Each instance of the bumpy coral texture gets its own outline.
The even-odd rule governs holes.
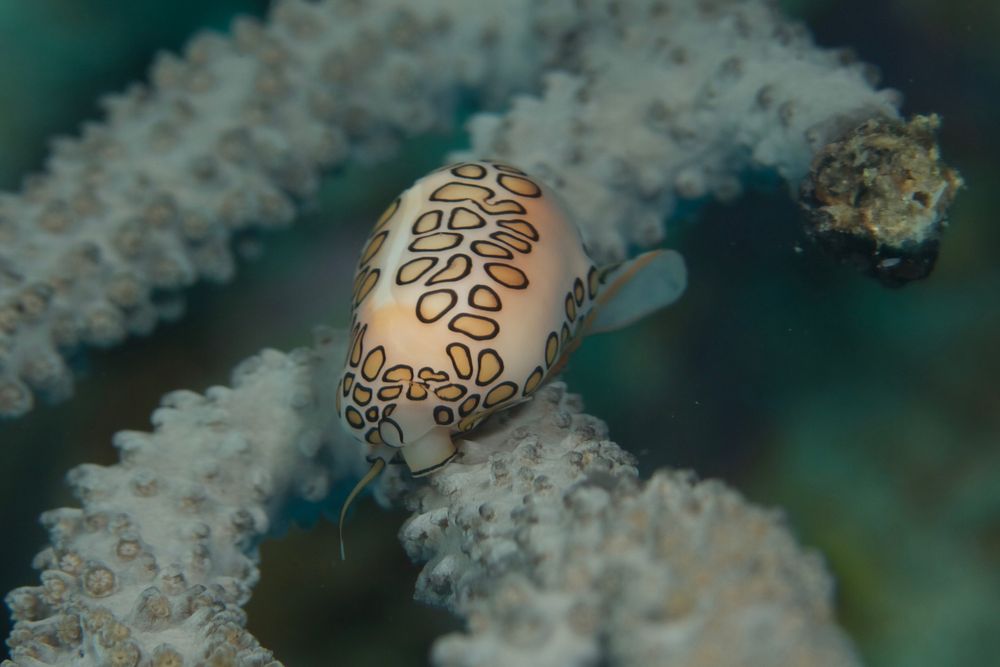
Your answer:
[[[301,350],[290,355],[266,350],[234,370],[232,387],[212,387],[203,396],[186,390],[167,394],[152,418],[154,433],[120,432],[114,437],[122,462],[109,468],[86,464],[71,471],[68,478],[82,507],[57,509],[42,516],[52,543],[34,561],[41,571],[41,586],[17,589],[6,597],[16,623],[8,644],[17,665],[191,665],[208,660],[219,664],[264,665],[272,663],[272,655],[244,630],[246,617],[241,608],[258,578],[256,544],[284,518],[282,505],[294,497],[316,502],[326,496],[335,475],[356,475],[364,465],[359,452],[341,435],[326,383],[313,387],[313,380],[336,372],[344,348],[328,339],[313,351]],[[329,438],[342,439],[333,447]]]
[[[873,117],[896,118],[897,94],[876,90],[864,65],[846,62],[840,53],[816,48],[805,29],[759,0],[635,0],[631,2],[556,0],[477,3],[474,12],[462,0],[348,0],[311,3],[289,0],[277,3],[268,22],[236,20],[230,37],[205,33],[192,40],[181,57],[163,54],[151,68],[150,83],[104,99],[107,120],[85,125],[81,138],[57,139],[45,173],[27,180],[21,193],[0,195],[0,418],[30,411],[36,394],[55,400],[71,394],[73,380],[63,356],[80,345],[111,346],[129,335],[149,333],[160,319],[177,317],[184,307],[178,291],[199,279],[227,280],[235,269],[229,242],[247,230],[288,225],[298,202],[314,193],[319,171],[357,160],[372,162],[390,158],[400,138],[450,124],[461,91],[475,91],[486,111],[520,93],[509,110],[477,116],[470,123],[472,155],[505,158],[552,184],[574,215],[596,261],[621,260],[630,244],[650,245],[663,239],[663,220],[680,198],[735,197],[747,169],[773,169],[796,188],[814,154],[848,127]]]
[[[510,85],[524,85],[525,75],[504,69],[503,63],[535,62],[522,46],[529,13],[521,1],[467,13],[461,0],[412,3],[401,0],[377,0],[370,2],[278,2],[267,25],[245,18],[234,22],[231,38],[207,33],[192,40],[182,57],[162,54],[150,70],[150,83],[104,99],[107,121],[85,125],[81,138],[58,138],[43,175],[28,179],[22,192],[0,196],[0,417],[20,415],[31,408],[34,391],[54,400],[72,393],[72,377],[60,353],[81,345],[112,346],[130,334],[148,334],[160,319],[178,317],[183,307],[175,292],[199,279],[226,281],[235,269],[229,241],[243,229],[280,227],[293,221],[296,201],[314,193],[319,172],[351,160],[373,161],[389,158],[400,138],[448,124],[458,88],[486,86],[501,97]]]
[[[463,445],[463,458],[422,486],[397,470],[387,476],[380,496],[415,510],[400,535],[411,558],[428,562],[417,581],[417,599],[447,607],[468,620],[467,632],[438,639],[431,658],[436,665],[690,665],[857,664],[851,646],[831,618],[831,583],[817,557],[799,550],[777,516],[752,507],[718,482],[695,483],[688,475],[663,471],[644,483],[637,481],[633,458],[607,439],[604,423],[581,413],[579,400],[558,383],[542,389],[531,403],[499,418]],[[15,665],[279,664],[245,629],[244,603],[258,577],[256,543],[284,519],[282,506],[293,497],[319,502],[336,479],[357,475],[364,465],[357,447],[338,428],[328,380],[345,352],[341,336],[323,332],[316,347],[287,354],[267,350],[236,368],[232,387],[213,387],[203,395],[182,391],[167,395],[153,417],[154,433],[122,432],[115,439],[122,461],[111,467],[82,466],[69,474],[82,508],[54,510],[44,517],[53,543],[38,556],[42,585],[15,590],[6,598],[17,624],[9,640]]]
[[[801,552],[787,532],[778,514],[748,506],[737,494],[715,481],[697,483],[689,474],[663,470],[644,483],[637,480],[633,457],[606,439],[606,425],[581,411],[579,399],[558,382],[543,389],[533,402],[464,445],[465,458],[431,478],[430,484],[410,495],[407,502],[416,512],[400,532],[410,557],[428,561],[417,582],[417,599],[450,608],[469,620],[469,631],[440,638],[432,653],[437,665],[691,665],[857,665],[852,648],[832,621],[830,581],[817,556]]]
[[[548,75],[539,97],[517,97],[510,112],[482,114],[471,121],[472,151],[458,157],[499,154],[553,185],[565,200],[574,219],[579,223],[594,257],[601,261],[622,259],[629,243],[652,244],[663,239],[663,223],[679,200],[711,196],[730,200],[742,192],[741,180],[750,169],[775,171],[794,188],[806,174],[814,154],[845,130],[870,117],[896,119],[899,94],[891,90],[876,90],[872,69],[835,51],[818,49],[803,26],[786,20],[771,3],[738,1],[628,2],[616,3],[560,1],[541,3],[536,30],[564,48],[558,52],[559,72]]]

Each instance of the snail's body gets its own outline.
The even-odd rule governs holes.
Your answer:
[[[593,306],[599,274],[584,250],[580,234],[547,189],[515,168],[496,163],[476,162],[446,167],[418,181],[392,204],[374,228],[360,259],[355,285],[351,346],[340,388],[341,414],[347,428],[373,448],[372,456],[390,459],[398,447],[415,476],[431,472],[454,456],[451,434],[472,429],[484,416],[528,398],[554,369]]]
[[[352,337],[337,391],[337,409],[345,428],[368,447],[372,468],[353,490],[341,509],[341,526],[349,503],[399,452],[415,477],[432,473],[451,461],[458,452],[451,436],[471,430],[488,415],[528,399],[546,380],[557,373],[584,333],[618,328],[674,301],[683,291],[686,279],[683,261],[676,252],[653,251],[621,265],[598,269],[588,257],[578,230],[548,189],[518,169],[491,160],[454,164],[420,179],[394,201],[376,223],[361,254],[352,297]]]
[[[653,251],[624,264],[598,270],[588,256],[579,233],[550,190],[518,169],[498,162],[480,161],[450,165],[417,181],[388,208],[375,225],[361,254],[354,287],[351,343],[337,393],[337,409],[347,430],[369,447],[369,459],[388,462],[399,452],[416,477],[438,470],[456,455],[453,434],[470,430],[488,415],[528,399],[548,378],[557,373],[584,332],[620,327],[678,298],[686,282],[683,261],[672,251]]]

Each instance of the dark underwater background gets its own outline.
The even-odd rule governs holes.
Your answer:
[[[627,330],[589,339],[572,360],[565,378],[591,413],[609,422],[612,438],[637,455],[644,475],[661,466],[692,468],[702,477],[720,477],[758,504],[781,507],[800,542],[821,551],[836,578],[837,615],[869,665],[907,666],[999,664],[1000,644],[1000,205],[1000,4],[992,0],[785,0],[785,11],[806,21],[820,45],[851,47],[883,72],[884,84],[904,92],[906,113],[939,112],[944,120],[941,141],[945,157],[964,177],[936,271],[924,282],[891,291],[818,253],[801,237],[796,206],[781,187],[766,187],[729,206],[707,202],[672,220],[667,244],[682,251],[689,264],[690,288],[679,304]],[[349,168],[326,178],[317,204],[289,230],[242,241],[263,249],[227,286],[199,286],[190,292],[187,317],[109,351],[88,351],[72,361],[81,376],[73,400],[0,425],[0,593],[38,582],[30,560],[47,540],[36,519],[42,510],[74,503],[62,481],[68,469],[83,462],[114,463],[111,435],[121,429],[145,430],[160,396],[170,390],[226,383],[233,364],[266,346],[284,349],[310,344],[313,324],[346,324],[347,291],[361,239],[388,200],[465,141],[460,132],[410,141],[398,160],[373,169]],[[37,0],[0,2],[0,190],[16,190],[24,176],[41,168],[49,136],[76,132],[81,121],[100,117],[97,97],[143,77],[155,51],[179,48],[198,27],[225,28],[235,13],[264,14],[265,0]],[[348,530],[354,559],[337,563],[336,525],[316,516],[262,547],[262,579],[248,608],[250,630],[287,665],[424,665],[433,638],[461,626],[447,613],[411,601],[416,573],[394,536],[406,513],[382,511],[370,499],[360,503]],[[0,635],[9,634],[6,609],[0,615]]]

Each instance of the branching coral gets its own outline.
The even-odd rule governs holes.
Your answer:
[[[287,224],[294,215],[294,200],[312,194],[319,170],[351,160],[387,159],[399,138],[451,122],[460,89],[480,90],[484,106],[504,100],[513,92],[533,93],[548,70],[540,97],[521,97],[505,112],[479,116],[471,121],[472,153],[499,156],[525,167],[556,188],[579,223],[596,260],[621,259],[630,243],[648,245],[662,240],[662,223],[679,198],[736,197],[744,171],[771,168],[796,188],[823,147],[866,119],[896,120],[896,94],[874,89],[865,65],[844,63],[840,54],[815,48],[804,30],[759,1],[606,2],[558,0],[478,5],[474,12],[458,0],[307,3],[295,0],[278,3],[268,24],[237,20],[231,37],[205,34],[191,41],[183,59],[164,54],[151,69],[151,83],[105,99],[107,122],[85,126],[82,138],[57,140],[45,175],[29,179],[22,193],[0,197],[0,416],[19,416],[31,408],[34,391],[56,400],[71,393],[72,377],[61,355],[81,344],[106,346],[151,330],[159,319],[178,316],[182,304],[175,291],[201,278],[226,280],[234,269],[228,242],[238,230]],[[951,187],[929,211],[915,211],[916,235],[942,219],[955,189]],[[906,154],[916,172],[936,169],[937,152]],[[879,201],[910,195],[907,183],[879,191]]]
[[[750,170],[774,170],[794,188],[807,173],[813,154],[843,132],[869,117],[897,118],[895,91],[874,89],[870,69],[860,63],[845,62],[841,53],[817,49],[802,26],[789,22],[766,2],[610,3],[565,2],[545,4],[537,26],[548,39],[568,44],[559,54],[561,70],[548,76],[540,97],[521,97],[505,113],[480,115],[471,121],[472,155],[501,154],[556,186],[579,222],[593,251],[606,260],[621,258],[630,242],[646,245],[661,241],[664,215],[669,216],[678,200],[713,196],[729,200],[742,192],[741,178]]]
[[[696,483],[684,474],[661,472],[645,483],[637,482],[632,457],[608,440],[602,422],[580,412],[579,399],[557,384],[545,388],[530,404],[497,420],[464,446],[464,457],[422,487],[396,471],[383,484],[382,497],[415,509],[400,535],[413,560],[428,561],[417,583],[417,598],[446,606],[468,619],[468,633],[441,638],[434,649],[433,662],[442,665],[547,665],[626,664],[751,665],[788,664],[855,665],[852,647],[831,620],[831,583],[816,556],[800,551],[775,515],[754,508],[717,482]],[[285,519],[285,505],[296,498],[319,502],[336,478],[358,474],[361,454],[337,428],[328,378],[344,354],[340,337],[325,332],[315,348],[286,354],[266,350],[235,369],[232,388],[214,387],[202,396],[185,390],[167,395],[153,417],[154,433],[122,432],[116,438],[122,461],[112,467],[82,466],[69,475],[83,508],[54,510],[43,517],[53,542],[37,559],[43,585],[15,590],[6,598],[18,623],[9,641],[15,664],[217,664],[268,665],[274,660],[244,628],[244,605],[258,576],[255,564],[257,541]]]
[[[288,355],[266,350],[235,369],[232,388],[216,387],[201,395],[185,391],[169,393],[153,416],[155,433],[120,432],[115,439],[122,463],[111,467],[81,466],[68,475],[83,508],[55,510],[42,517],[53,542],[35,561],[43,571],[41,587],[17,589],[6,598],[17,622],[9,641],[16,664],[64,664],[80,658],[87,664],[194,664],[199,660],[215,659],[240,664],[268,664],[271,655],[242,629],[246,618],[241,609],[258,577],[255,559],[257,541],[283,519],[284,505],[296,497],[315,502],[325,498],[335,475],[355,474],[363,462],[353,446],[331,446],[327,438],[340,436],[327,379],[341,361],[343,350],[329,339],[313,353],[304,350]]]
[[[487,88],[500,97],[510,86],[526,86],[524,70],[538,59],[521,55],[531,13],[525,3],[466,13],[458,0],[414,4],[398,0],[370,2],[278,3],[267,26],[245,18],[235,21],[231,37],[205,34],[190,41],[183,58],[163,54],[150,70],[150,82],[106,99],[107,122],[87,125],[80,139],[58,139],[44,175],[29,179],[21,193],[0,197],[0,416],[16,416],[30,409],[33,391],[55,399],[67,396],[73,381],[60,353],[82,344],[110,347],[129,334],[146,334],[160,319],[178,316],[181,305],[175,291],[199,279],[227,280],[234,270],[229,241],[241,229],[289,224],[295,212],[293,199],[311,195],[319,172],[353,158],[368,161],[387,158],[399,137],[427,131],[450,121],[460,86]],[[504,63],[523,64],[508,72]]]
[[[469,632],[440,639],[434,647],[434,662],[443,665],[659,665],[854,665],[853,649],[831,621],[831,583],[816,555],[802,553],[787,533],[777,515],[748,506],[737,494],[716,482],[697,483],[688,475],[663,470],[645,482],[638,482],[632,457],[608,440],[602,422],[580,412],[579,400],[558,383],[546,388],[530,405],[466,444],[464,458],[409,496],[408,503],[417,512],[400,531],[404,546],[415,561],[429,560],[417,583],[417,599],[446,606],[468,619]]]
[[[596,259],[620,259],[631,245],[660,242],[663,218],[680,198],[736,197],[746,172],[770,168],[797,190],[816,156],[866,120],[900,128],[895,94],[876,90],[864,67],[815,47],[802,29],[759,1],[513,2],[476,5],[453,0],[304,3],[278,2],[267,24],[238,20],[230,37],[207,35],[193,39],[182,58],[162,56],[151,72],[151,83],[107,100],[108,121],[85,128],[82,138],[58,140],[46,172],[0,202],[0,416],[20,415],[31,408],[34,392],[58,399],[71,392],[72,378],[61,355],[83,344],[112,345],[180,312],[177,290],[200,278],[225,280],[234,270],[229,243],[242,230],[290,223],[298,200],[311,196],[319,171],[352,160],[386,160],[399,138],[450,122],[463,89],[476,91],[487,108],[522,92],[510,108],[473,118],[471,152],[509,158],[552,184],[576,216]],[[468,632],[439,640],[432,655],[437,664],[512,664],[529,655],[534,664],[855,664],[853,649],[831,620],[829,579],[815,556],[801,552],[776,517],[750,506],[722,485],[664,471],[640,483],[630,456],[606,439],[603,427],[556,384],[466,442],[463,459],[421,487],[393,472],[379,494],[416,511],[400,534],[412,558],[429,561],[418,582],[418,598],[447,606],[468,620]],[[256,578],[256,543],[287,516],[291,500],[322,501],[336,478],[357,475],[361,456],[337,428],[330,388],[343,349],[326,334],[315,348],[289,354],[265,351],[236,370],[232,389],[170,393],[154,416],[153,434],[122,433],[115,439],[123,460],[113,467],[81,466],[69,476],[83,508],[56,510],[44,516],[53,542],[37,559],[43,585],[18,589],[7,597],[17,623],[9,641],[15,664],[270,664],[274,657],[244,630],[243,605]],[[955,189],[951,187],[918,221],[938,224]],[[911,159],[936,166],[937,151],[925,150]]]

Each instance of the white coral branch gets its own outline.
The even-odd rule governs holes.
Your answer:
[[[417,511],[400,532],[411,558],[429,561],[417,581],[417,599],[446,606],[467,619],[468,632],[442,638],[434,645],[433,658],[436,665],[457,666],[680,665],[744,666],[858,664],[851,645],[832,621],[831,582],[819,559],[796,546],[778,514],[753,507],[718,481],[697,482],[688,474],[661,469],[647,482],[638,482],[632,456],[608,440],[603,422],[580,412],[579,399],[557,382],[540,391],[533,402],[467,443],[464,458],[430,479],[406,500]]]
[[[229,242],[240,230],[288,225],[295,214],[295,198],[306,198],[314,192],[320,171],[350,160],[370,161],[388,158],[400,138],[450,124],[459,87],[487,88],[501,98],[511,86],[521,86],[537,57],[525,58],[526,0],[465,12],[463,0],[339,2],[305,3],[297,0],[277,3],[267,24],[238,18],[229,37],[206,33],[190,41],[183,58],[162,54],[150,71],[150,83],[104,99],[107,121],[85,125],[82,138],[55,140],[45,175],[29,179],[21,193],[0,195],[0,417],[21,415],[32,407],[34,391],[56,400],[72,393],[72,376],[60,354],[80,344],[110,347],[127,336],[151,332],[159,319],[177,317],[183,305],[174,292],[198,279],[227,280],[234,270]]]
[[[400,535],[413,560],[429,561],[417,581],[417,599],[445,606],[468,620],[468,633],[439,639],[431,656],[437,665],[652,665],[857,664],[850,645],[831,619],[831,583],[818,558],[798,548],[776,515],[754,508],[718,482],[694,483],[688,475],[665,471],[640,484],[631,456],[609,441],[601,421],[581,413],[578,399],[557,383],[542,390],[530,404],[500,416],[463,445],[463,458],[420,485],[396,469],[388,474],[380,494],[416,510]],[[43,585],[16,589],[6,598],[17,622],[9,641],[15,665],[122,664],[196,664],[211,660],[237,665],[277,664],[245,629],[244,605],[257,578],[256,545],[276,524],[285,520],[283,505],[295,497],[321,501],[335,479],[360,472],[361,449],[339,431],[330,391],[344,348],[340,337],[324,334],[316,348],[285,354],[267,350],[237,367],[232,388],[216,387],[201,395],[185,391],[169,393],[153,416],[154,433],[118,433],[121,462],[111,467],[81,466],[69,475],[83,508],[54,510],[44,517],[53,543],[37,557]]]
[[[190,665],[218,659],[219,664],[264,665],[273,660],[244,629],[245,615],[241,608],[258,578],[256,544],[277,525],[285,521],[284,505],[296,497],[315,502],[324,499],[337,476],[356,475],[364,465],[358,450],[339,429],[330,382],[312,382],[336,376],[345,346],[326,335],[322,345],[287,355],[267,349],[234,370],[232,387],[211,387],[203,396],[186,390],[167,394],[153,415],[154,433],[119,432],[113,441],[121,453],[121,463],[108,467],[85,465],[72,470],[68,478],[83,507],[51,511],[42,516],[52,542],[34,562],[41,571],[42,586],[16,589],[6,598],[17,623],[8,641],[16,665]]]
[[[818,48],[802,25],[789,21],[770,3],[729,0],[725,2],[625,2],[612,13],[604,3],[547,2],[539,22],[547,34],[578,30],[573,49],[562,54],[561,71],[547,76],[541,97],[518,97],[509,112],[480,114],[471,121],[472,148],[461,156],[500,154],[556,187],[584,232],[593,255],[603,261],[622,260],[629,244],[651,245],[663,239],[663,219],[671,214],[678,200],[715,196],[726,201],[739,195],[748,172],[776,172],[795,189],[807,172],[814,155],[826,144],[867,118],[896,118],[899,96],[894,90],[876,90],[870,66],[845,61],[844,53]]]
[[[479,116],[471,122],[472,152],[511,159],[553,185],[579,222],[597,260],[620,259],[630,243],[654,244],[663,237],[662,221],[679,198],[736,196],[747,169],[774,169],[795,187],[820,149],[853,122],[897,116],[895,92],[876,90],[861,64],[845,64],[838,53],[815,47],[805,30],[760,0],[638,0],[611,3],[588,0],[514,0],[470,6],[462,0],[328,0],[317,3],[279,1],[267,23],[236,20],[230,37],[203,35],[190,41],[183,58],[163,54],[151,70],[151,83],[106,99],[107,121],[86,125],[82,138],[57,140],[45,175],[29,179],[21,193],[0,196],[0,417],[21,415],[32,407],[33,392],[58,399],[72,392],[72,377],[61,355],[79,344],[110,346],[129,335],[149,332],[161,318],[176,317],[182,306],[176,291],[200,279],[226,280],[234,270],[229,243],[239,230],[286,225],[293,217],[297,200],[312,194],[320,171],[350,160],[375,161],[390,156],[399,138],[450,123],[460,90],[475,90],[486,109],[520,92],[542,95],[519,98],[505,114]]]

